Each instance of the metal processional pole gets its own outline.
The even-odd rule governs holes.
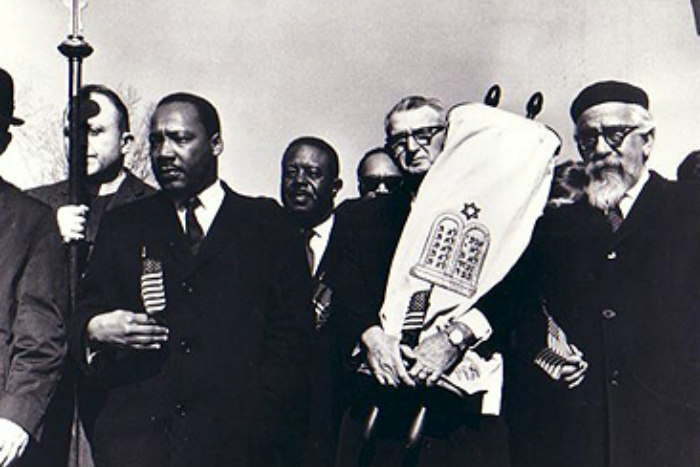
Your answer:
[[[86,128],[80,114],[82,109],[79,91],[82,85],[82,60],[92,54],[93,48],[84,40],[81,15],[83,9],[87,6],[88,0],[60,0],[71,12],[69,31],[67,38],[58,46],[58,50],[68,59],[68,135],[69,139],[68,152],[69,174],[69,203],[73,205],[85,204],[85,193],[87,138]],[[75,313],[76,305],[76,293],[81,272],[86,258],[87,246],[85,241],[72,241],[69,245],[69,276],[70,314]],[[73,422],[71,428],[71,438],[68,456],[69,465],[78,465],[84,456],[80,433],[76,399],[74,398]],[[72,394],[77,394],[75,385]]]
[[[70,204],[76,205],[84,203],[84,187],[86,175],[86,132],[81,127],[81,106],[80,97],[78,92],[82,84],[82,61],[93,52],[93,48],[83,39],[81,12],[87,5],[87,0],[61,0],[71,11],[71,24],[69,36],[59,45],[58,49],[69,61],[68,85],[68,99],[69,169]],[[71,314],[75,308],[75,294],[84,257],[85,241],[78,242],[74,241],[70,243],[69,265]]]

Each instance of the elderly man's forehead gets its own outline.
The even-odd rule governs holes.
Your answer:
[[[443,115],[437,110],[427,105],[411,109],[398,111],[391,115],[390,120],[390,129],[392,133],[396,133],[418,128],[433,126],[444,125],[444,120]]]
[[[591,107],[587,109],[582,113],[577,122],[577,128],[606,126],[626,124],[628,125],[638,123],[640,113],[647,112],[644,108],[636,104],[632,104],[619,102],[606,102]]]

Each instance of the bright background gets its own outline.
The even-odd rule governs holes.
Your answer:
[[[504,90],[501,107],[520,113],[532,92],[543,91],[546,105],[537,119],[556,128],[564,139],[563,158],[575,157],[568,108],[573,97],[584,86],[596,80],[615,78],[635,83],[647,89],[658,125],[656,147],[650,165],[673,179],[676,165],[691,149],[700,148],[700,39],[695,30],[690,0],[494,0],[490,1],[462,0],[237,0],[92,0],[84,14],[85,35],[96,51],[85,63],[84,82],[102,82],[127,94],[134,108],[133,125],[138,129],[152,104],[168,92],[188,90],[209,98],[221,112],[225,150],[221,162],[221,176],[242,193],[278,196],[279,157],[289,141],[300,135],[316,135],[329,141],[340,153],[345,186],[340,198],[356,196],[355,166],[361,154],[383,141],[383,115],[397,100],[410,93],[439,97],[448,106],[465,100],[480,101],[490,86],[498,82]],[[60,0],[0,0],[0,64],[14,75],[17,88],[17,114],[27,119],[0,165],[0,174],[24,188],[59,177],[61,152],[57,122],[66,100],[67,63],[55,48],[67,35],[69,13]]]

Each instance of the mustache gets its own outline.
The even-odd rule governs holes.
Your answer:
[[[586,166],[586,173],[592,178],[598,180],[603,180],[606,173],[613,173],[618,174],[621,176],[625,173],[624,168],[621,162],[609,157],[602,159],[596,160],[589,162]]]

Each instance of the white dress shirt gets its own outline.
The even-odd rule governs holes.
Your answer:
[[[315,274],[318,267],[329,242],[330,237],[334,222],[334,214],[331,214],[327,219],[317,226],[313,227],[314,234],[309,241],[311,250],[313,251],[314,257],[314,263],[312,269],[312,274]]]
[[[215,182],[197,195],[201,204],[194,209],[194,214],[202,229],[204,234],[207,234],[224,200],[225,193],[219,178]],[[177,206],[177,213],[181,226],[185,232],[185,225],[186,207],[183,203],[182,205]]]
[[[648,168],[645,166],[642,171],[638,180],[625,194],[619,203],[619,207],[622,214],[623,218],[627,218],[627,217],[643,188],[650,177]]]

